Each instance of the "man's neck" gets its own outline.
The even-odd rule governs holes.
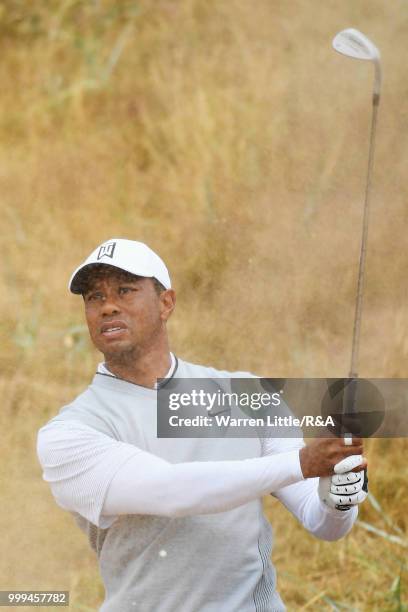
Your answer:
[[[142,386],[154,389],[158,378],[164,378],[170,369],[172,361],[168,348],[166,351],[160,351],[160,353],[152,353],[134,358],[122,356],[121,358],[110,358],[105,354],[105,364],[108,370],[117,377]]]

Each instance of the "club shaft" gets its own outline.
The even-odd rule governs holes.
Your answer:
[[[352,342],[351,360],[349,378],[356,379],[358,376],[358,368],[359,346],[361,324],[363,300],[365,266],[367,247],[367,241],[369,221],[370,201],[371,194],[376,130],[378,109],[380,98],[379,94],[374,94],[373,98],[372,117],[370,139],[367,178],[365,195],[363,219],[363,225],[358,276],[357,291]],[[349,410],[352,411],[354,407],[355,393],[350,393],[350,399]]]

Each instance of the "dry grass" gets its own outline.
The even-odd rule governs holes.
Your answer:
[[[79,301],[65,291],[71,270],[98,242],[113,236],[141,239],[155,247],[169,264],[178,294],[178,310],[169,327],[175,352],[186,359],[230,369],[239,368],[271,376],[343,376],[348,367],[368,141],[371,67],[333,54],[329,40],[339,29],[352,25],[372,36],[382,50],[385,78],[378,133],[361,360],[362,376],[407,377],[406,246],[407,85],[403,60],[408,28],[405,2],[323,2],[163,0],[132,2],[46,1],[32,4],[11,0],[0,2],[1,95],[0,104],[1,283],[1,468],[3,542],[0,566],[0,588],[70,588],[74,610],[93,610],[101,600],[102,591],[92,554],[70,519],[56,507],[41,477],[34,450],[36,429],[87,384],[98,358],[86,340]],[[290,610],[403,610],[406,550],[356,526],[348,539],[332,545],[311,540],[280,507],[268,507],[277,535],[275,554],[282,594]],[[387,514],[406,533],[406,440],[370,441],[371,487]],[[384,519],[366,503],[362,518],[384,530]],[[401,574],[401,596],[396,581]]]

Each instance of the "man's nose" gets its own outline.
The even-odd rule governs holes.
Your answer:
[[[113,314],[116,314],[120,312],[120,307],[117,299],[114,295],[108,294],[102,301],[101,312],[103,316],[109,316]]]

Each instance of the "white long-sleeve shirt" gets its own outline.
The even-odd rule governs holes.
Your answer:
[[[246,566],[255,568],[259,554],[264,560],[247,585],[235,582],[218,585],[217,598],[232,611],[255,610],[250,602],[254,600],[273,602],[277,610],[284,610],[274,587],[274,570],[270,563],[270,526],[261,518],[260,497],[271,492],[317,537],[329,540],[339,539],[349,531],[356,517],[357,509],[341,512],[327,508],[317,495],[317,479],[303,479],[298,452],[304,444],[302,438],[241,439],[156,439],[155,391],[113,377],[100,369],[91,386],[40,430],[38,437],[38,455],[47,481],[58,504],[73,513],[95,542],[95,530],[108,530],[99,554],[105,586],[111,592],[102,608],[104,612],[123,604],[130,593],[121,585],[129,571],[136,577],[142,570],[142,561],[152,563],[160,541],[163,550],[172,552],[172,572],[189,571],[190,566],[183,561],[185,534],[204,564],[207,557],[217,566],[222,562],[234,565],[239,560],[239,576]],[[245,376],[245,372],[232,374],[179,361],[176,375],[185,378]],[[148,587],[143,582],[138,593],[138,602],[147,597],[153,609],[158,609]],[[191,601],[191,609],[205,609],[198,593]],[[177,521],[164,529],[167,537],[157,540],[163,521]],[[177,595],[171,596],[169,611],[179,609]],[[129,551],[129,542],[140,552],[141,541],[143,553],[133,556]],[[229,555],[227,541],[234,542],[234,558]],[[122,565],[123,551],[128,551],[128,566]],[[158,568],[154,580],[165,580]],[[241,607],[235,600],[239,595],[246,604]],[[203,583],[202,599],[209,596]],[[214,604],[214,611],[224,609]]]

